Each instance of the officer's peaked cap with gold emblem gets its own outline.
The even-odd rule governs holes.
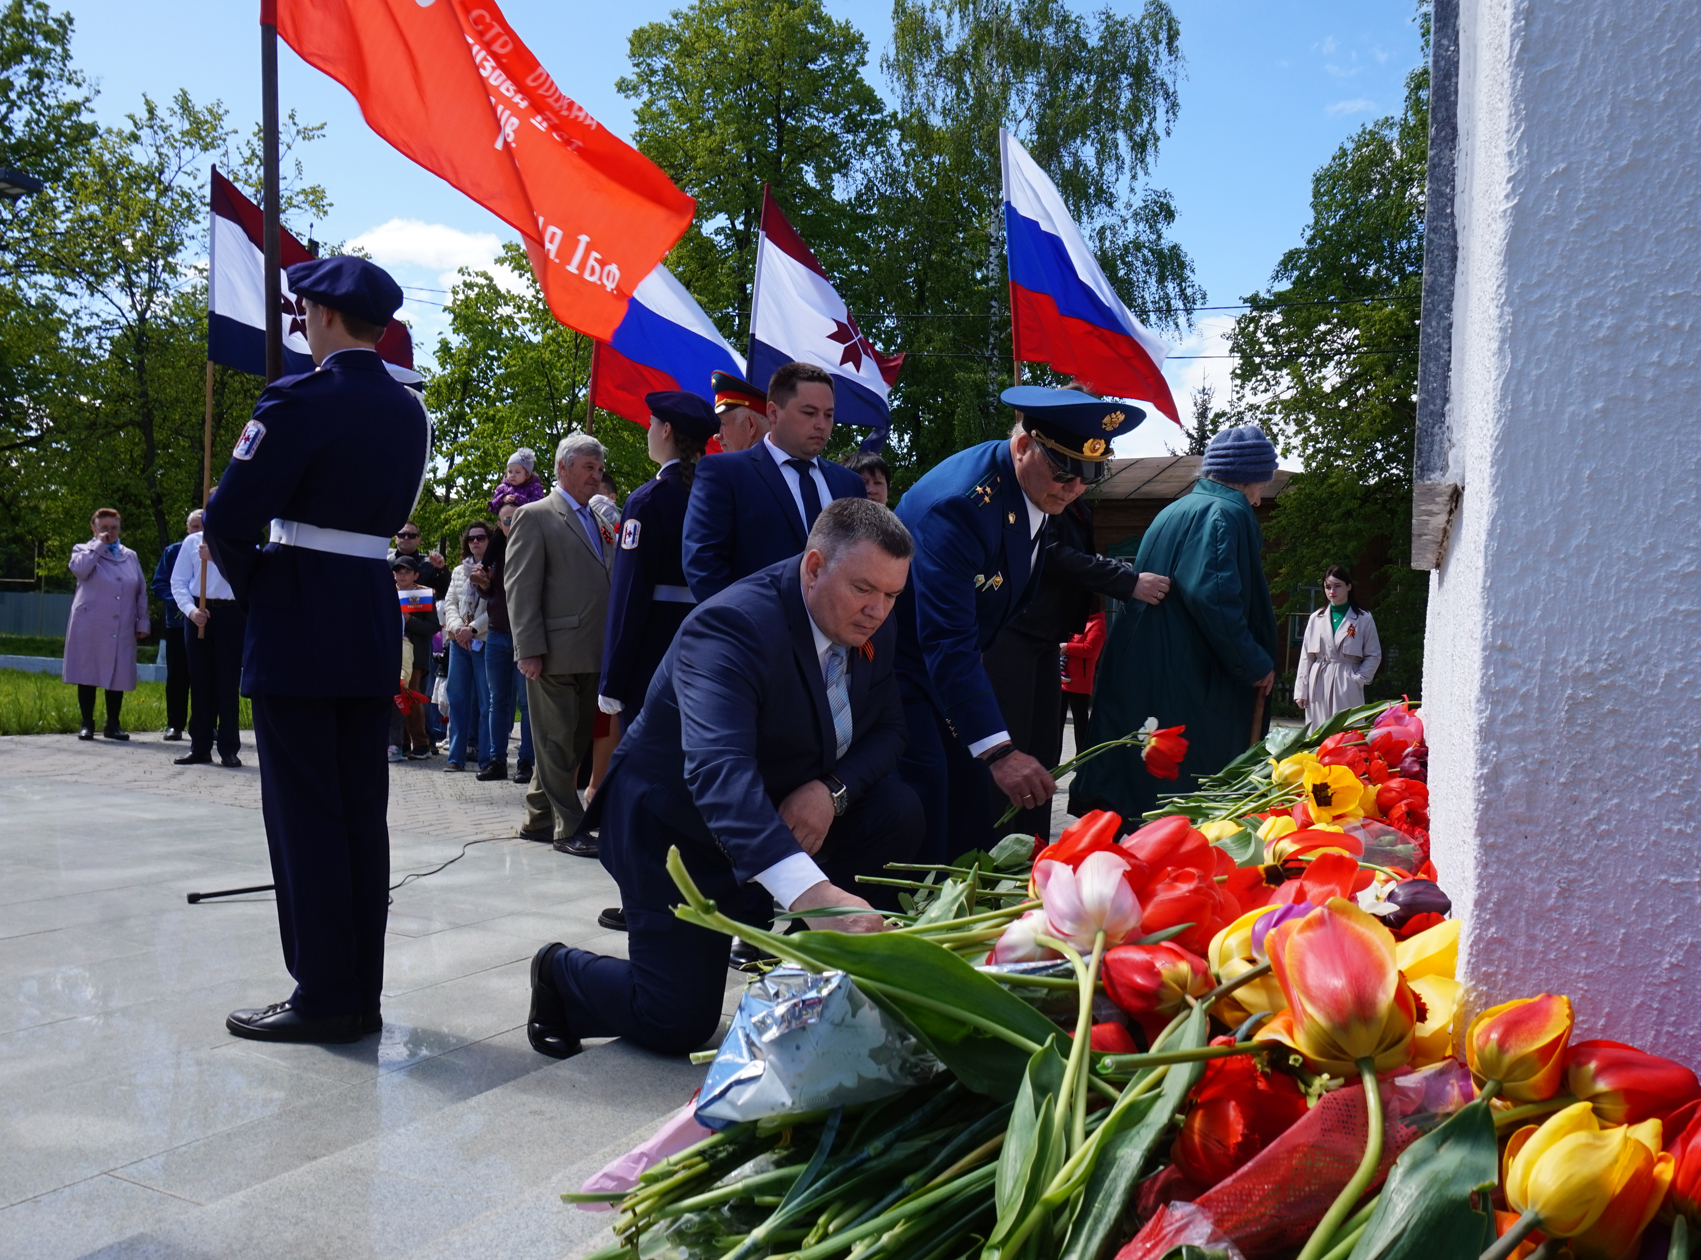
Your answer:
[[[1110,458],[1111,439],[1133,430],[1146,417],[1143,410],[1123,402],[1103,400],[1078,390],[1033,386],[1017,386],[1002,391],[1001,400],[1020,413],[1025,430],[1042,445],[1059,455],[1089,463],[1102,463]]]
[[[714,397],[714,409],[717,414],[741,406],[765,412],[767,401],[765,393],[732,373],[721,370],[712,372],[711,387]]]

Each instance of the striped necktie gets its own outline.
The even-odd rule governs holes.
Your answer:
[[[852,741],[852,717],[847,685],[847,649],[834,643],[828,650],[826,666],[826,691],[833,723],[836,745],[836,759],[842,759]]]

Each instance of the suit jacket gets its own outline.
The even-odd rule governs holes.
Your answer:
[[[626,715],[642,704],[652,676],[693,604],[675,599],[655,599],[657,587],[676,587],[670,594],[679,595],[687,586],[682,563],[683,526],[689,495],[681,465],[675,462],[632,491],[625,504],[613,568],[599,694],[620,702]]]
[[[798,786],[832,773],[844,783],[853,802],[895,769],[907,735],[894,672],[896,629],[889,619],[862,650],[850,650],[848,676],[853,736],[843,760],[837,758],[829,706],[795,560],[788,558],[741,581],[690,612],[655,675],[639,716],[619,745],[596,803],[604,806],[602,850],[605,865],[628,887],[643,887],[654,873],[646,870],[670,842],[695,849],[698,860],[719,850],[741,884],[800,849],[776,808]],[[665,906],[671,885],[656,885],[656,895]]]
[[[972,446],[935,466],[904,494],[896,513],[912,533],[916,548],[907,586],[893,613],[899,624],[899,670],[907,685],[927,693],[965,746],[1007,728],[980,657],[1002,629],[1016,619],[1032,600],[1044,560],[1047,526],[1042,523],[1037,568],[1027,500],[1016,479],[1007,439]]]
[[[170,583],[171,574],[182,545],[181,540],[170,544],[163,550],[150,583],[150,590],[162,603],[166,629],[173,630],[181,628],[186,620],[171,594]]]
[[[428,453],[429,424],[419,399],[391,377],[375,352],[351,349],[333,354],[314,372],[281,378],[266,387],[206,510],[204,536],[235,597],[247,610],[242,693],[317,696],[394,696],[401,622],[393,579],[386,560],[261,542],[274,518],[388,539],[408,520],[418,494]],[[350,489],[357,474],[360,490]]]
[[[615,539],[599,524],[600,558],[579,517],[564,495],[553,491],[540,500],[518,508],[504,554],[502,579],[516,658],[543,656],[543,673],[553,675],[600,672]]]
[[[1094,608],[1094,594],[1125,601],[1133,596],[1139,573],[1122,561],[1096,554],[1093,535],[1093,515],[1089,503],[1083,498],[1073,501],[1063,512],[1049,520],[1045,558],[1036,593],[1026,610],[1011,624],[1010,630],[1042,641],[1060,644],[1083,631]]]
[[[685,517],[683,558],[687,582],[699,603],[764,567],[803,552],[807,536],[797,504],[778,465],[763,442],[745,451],[709,455],[699,461]],[[866,497],[866,487],[859,475],[822,457],[817,460],[832,498]]]

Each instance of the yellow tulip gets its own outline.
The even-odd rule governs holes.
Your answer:
[[[1272,781],[1278,785],[1288,787],[1298,787],[1302,781],[1307,768],[1316,766],[1320,764],[1314,753],[1299,753],[1280,761],[1272,760]]]
[[[1341,818],[1354,818],[1362,816],[1361,802],[1364,786],[1349,767],[1338,765],[1324,766],[1319,763],[1305,767],[1301,784],[1302,799],[1308,807],[1313,821],[1325,823]]]
[[[1396,959],[1398,967],[1411,981],[1432,976],[1455,979],[1459,938],[1462,920],[1448,919],[1396,944]]]
[[[1423,1067],[1453,1058],[1454,1022],[1463,985],[1449,976],[1429,974],[1413,978],[1408,974],[1409,986],[1423,1004],[1422,1018],[1416,1028],[1413,1055],[1413,1065]]]
[[[1571,1240],[1577,1260],[1621,1260],[1633,1254],[1638,1239],[1663,1200],[1672,1177],[1673,1157],[1660,1151],[1661,1127],[1657,1119],[1635,1126],[1601,1126],[1590,1103],[1580,1102],[1557,1112],[1541,1125],[1522,1128],[1509,1141],[1504,1158],[1504,1184],[1508,1206],[1520,1213],[1534,1213],[1544,1234]]]
[[[1286,814],[1278,814],[1266,820],[1259,828],[1257,834],[1258,838],[1267,845],[1298,830],[1298,825],[1292,817]]]
[[[1242,826],[1238,821],[1228,820],[1216,820],[1199,825],[1198,829],[1210,842],[1216,843],[1229,838],[1237,834],[1242,830]]]
[[[1230,981],[1261,963],[1252,950],[1252,928],[1261,917],[1275,912],[1279,907],[1271,905],[1249,911],[1218,932],[1208,948],[1208,962],[1219,983]],[[1232,1027],[1242,1022],[1252,1014],[1279,1011],[1287,1006],[1279,985],[1272,975],[1267,974],[1216,1000],[1212,1012]]]
[[[1359,805],[1360,811],[1364,817],[1374,819],[1381,819],[1383,816],[1377,804],[1377,794],[1380,786],[1372,782],[1363,785]]]

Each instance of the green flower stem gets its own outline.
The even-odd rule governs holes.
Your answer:
[[[1266,961],[1251,968],[1247,971],[1219,985],[1198,1000],[1200,1005],[1207,1005],[1233,992],[1252,981],[1270,973],[1273,964]]]
[[[1031,987],[1078,990],[1078,980],[1072,977],[1052,976],[1035,976],[1016,973],[988,972],[982,973],[995,982],[1010,987]],[[1094,987],[1102,988],[1102,984]]]
[[[1689,1260],[1690,1250],[1688,1239],[1688,1225],[1685,1217],[1680,1213],[1673,1219],[1668,1260]]]
[[[1096,933],[1091,957],[1080,979],[1080,1005],[1074,1044],[1071,1048],[1070,1071],[1075,1073],[1073,1094],[1064,1093],[1064,1098],[1072,1098],[1073,1111],[1069,1150],[1073,1152],[1081,1149],[1087,1139],[1085,1130],[1087,1093],[1086,1087],[1092,1023],[1092,1009],[1099,968],[1106,948],[1106,934],[1102,930]]]
[[[1497,1130],[1522,1120],[1555,1112],[1580,1101],[1567,1093],[1548,1100],[1522,1105],[1494,1115],[1494,1122]]]
[[[996,1173],[996,1163],[971,1172],[962,1178],[893,1208],[879,1217],[837,1234],[790,1256],[786,1260],[822,1260],[866,1238],[884,1234],[901,1220],[920,1212],[936,1203],[977,1190],[990,1184]]]
[[[1093,758],[1112,748],[1133,746],[1140,747],[1146,742],[1132,734],[1130,736],[1097,745],[1060,764],[1051,770],[1050,775],[1056,781]],[[1019,807],[1012,804],[993,826],[995,830],[1004,826],[1019,812]]]
[[[1340,1230],[1344,1221],[1368,1188],[1381,1159],[1384,1135],[1384,1119],[1378,1079],[1374,1060],[1368,1057],[1357,1060],[1367,1111],[1367,1136],[1365,1152],[1357,1170],[1325,1214],[1300,1253],[1297,1260],[1319,1260],[1328,1244]]]
[[[1360,1224],[1348,1232],[1338,1244],[1325,1253],[1321,1260],[1348,1260],[1355,1246],[1365,1231],[1366,1225]]]
[[[1030,1055],[1038,1052],[1042,1047],[994,1022],[951,1005],[907,990],[875,981],[858,978],[854,981],[858,987],[902,1001],[915,1004],[959,1020],[988,1034],[1003,1040]]]
[[[1489,1102],[1500,1093],[1502,1086],[1502,1081],[1495,1079],[1486,1080],[1478,1093],[1478,1101]]]
[[[923,935],[941,930],[954,931],[964,927],[991,922],[1001,919],[1014,919],[1029,910],[1040,908],[1041,902],[1037,900],[1028,899],[1017,905],[950,920],[944,920],[892,930],[892,935]]]
[[[1155,1066],[1203,1061],[1246,1054],[1269,1053],[1271,1046],[1260,1043],[1244,1043],[1230,1046],[1207,1046],[1191,1049],[1107,1056],[1100,1060],[1099,1071],[1103,1073],[1124,1073]]]
[[[675,1201],[660,1208],[652,1216],[657,1219],[669,1217],[746,1197],[757,1197],[757,1192],[790,1185],[803,1173],[805,1165],[800,1163],[781,1169],[754,1175],[695,1196]]]
[[[1482,1254],[1480,1260],[1505,1260],[1512,1255],[1527,1236],[1540,1226],[1540,1217],[1535,1211],[1525,1211],[1513,1225],[1486,1250]]]
[[[984,943],[998,940],[1006,928],[1002,925],[961,932],[950,932],[922,937],[935,944],[949,948],[960,945]]]
[[[1321,1260],[1345,1260],[1373,1214],[1380,1200],[1380,1193],[1372,1196],[1350,1217],[1344,1223]]]

